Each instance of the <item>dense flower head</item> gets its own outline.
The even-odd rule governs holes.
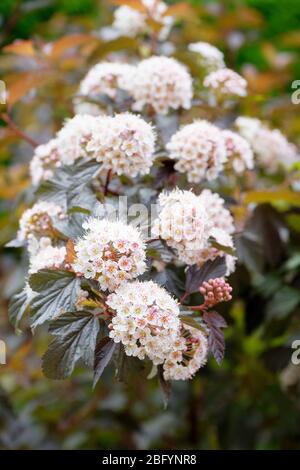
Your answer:
[[[214,278],[216,279],[211,279],[202,283],[200,287],[200,292],[204,297],[204,303],[206,307],[210,308],[214,306],[219,303],[231,300],[232,298],[231,291],[232,293],[232,288],[229,283],[226,282],[224,278]]]
[[[168,6],[163,2],[159,0],[141,0],[141,4],[139,10],[126,5],[121,6],[115,10],[114,15],[113,27],[123,35],[125,36],[134,37],[139,34],[149,32],[149,27],[147,23],[147,19],[151,20],[161,25],[163,29],[160,32],[159,36],[163,38],[166,36],[173,22],[173,18],[169,16],[165,15]]]
[[[184,262],[188,262],[195,252],[205,246],[209,236],[212,225],[198,196],[190,191],[183,191],[176,189],[169,193],[162,193],[159,197],[159,204],[160,208],[158,217],[154,222],[152,229],[153,234],[164,239],[169,246],[177,250],[179,259]]]
[[[213,193],[209,190],[203,190],[199,197],[190,191],[183,191],[176,189],[168,193],[162,193],[159,197],[159,210],[157,219],[155,219],[152,229],[153,234],[164,239],[169,246],[177,251],[179,260],[189,265],[196,264],[201,265],[208,260],[216,258],[218,256],[226,256],[226,262],[230,263],[231,270],[234,267],[231,259],[231,255],[227,255],[220,249],[212,246],[211,239],[214,239],[220,245],[232,248],[233,246],[232,234],[234,230],[233,218],[230,213],[224,206],[224,200],[217,194]]]
[[[40,201],[34,204],[32,208],[27,209],[22,215],[20,219],[19,225],[18,238],[20,240],[26,240],[32,236],[36,237],[49,236],[53,235],[54,231],[53,224],[53,219],[56,218],[62,219],[66,216],[61,206],[53,202]]]
[[[80,84],[79,92],[81,95],[94,96],[100,94],[107,95],[109,98],[114,99],[119,88],[126,91],[130,88],[135,71],[135,67],[131,65],[123,63],[105,62],[101,62],[92,67],[84,78]]]
[[[259,119],[250,117],[239,116],[235,121],[235,125],[240,134],[241,134],[251,145],[254,140],[257,133],[262,125],[262,123]]]
[[[204,120],[198,120],[193,123],[185,126],[173,135],[166,147],[169,152],[170,158],[176,160],[175,169],[182,173],[186,173],[188,181],[197,183],[204,179],[211,180],[215,179],[223,169],[224,162],[226,161],[226,149],[222,131],[214,125]]]
[[[139,34],[146,30],[146,15],[141,12],[126,5],[122,5],[114,11],[114,18],[113,27],[120,32],[124,36],[134,37]]]
[[[235,124],[238,129],[240,134],[247,140],[252,147],[257,157],[258,163],[268,171],[273,172],[277,170],[280,165],[289,166],[299,160],[299,154],[295,145],[289,142],[283,134],[277,129],[271,130],[258,119],[240,116],[236,121]]]
[[[142,360],[147,357],[155,364],[162,364],[167,356],[174,347],[174,343],[177,336],[180,323],[179,318],[179,308],[178,304],[163,287],[159,286],[152,281],[139,282],[138,280],[133,282],[124,284],[108,297],[107,302],[108,306],[112,309],[115,314],[110,325],[110,337],[116,342],[120,342],[124,345],[126,354],[130,356],[135,356]]]
[[[205,208],[205,210],[214,228],[220,229],[228,234],[232,234],[235,230],[234,221],[232,216],[230,212],[225,206],[225,200],[217,193],[215,193],[208,189],[204,189],[201,193],[199,197],[201,203]]]
[[[194,375],[207,361],[208,349],[208,342],[205,333],[195,328],[185,325],[183,325],[172,350],[168,356],[163,366],[165,380],[186,380],[191,379]]]
[[[225,67],[224,58],[224,54],[217,48],[211,44],[206,42],[198,42],[189,44],[188,49],[192,52],[198,53],[200,64],[208,69],[214,70],[219,69]]]
[[[30,163],[30,174],[32,181],[33,185],[37,185],[43,180],[47,180],[53,177],[55,169],[61,167],[61,157],[58,140],[54,138],[45,144],[42,144],[35,148],[33,157]]]
[[[232,70],[227,68],[223,68],[212,72],[206,76],[203,83],[211,92],[217,99],[224,99],[236,97],[243,97],[247,95],[247,81],[241,76],[237,73]]]
[[[144,106],[148,106],[158,113],[163,114],[167,114],[172,109],[177,109],[182,108],[189,109],[191,106],[191,101],[193,93],[192,84],[192,78],[184,66],[174,59],[161,56],[153,56],[140,62],[137,67],[135,79],[132,84],[131,94],[135,101],[133,108],[141,112]]]
[[[254,158],[252,149],[247,140],[236,133],[229,130],[224,130],[222,133],[225,140],[228,162],[235,172],[241,173],[247,169],[253,169],[254,165]]]
[[[91,157],[87,151],[87,145],[93,135],[101,132],[102,117],[97,117],[87,114],[85,115],[79,114],[70,119],[67,120],[61,130],[57,133],[57,137],[59,144],[59,149],[62,163],[65,165],[72,165],[76,159],[82,157],[87,159]]]
[[[98,116],[105,114],[103,109],[101,109],[99,105],[93,102],[87,101],[84,99],[78,96],[76,96],[73,100],[73,106],[74,114],[77,115],[89,115],[97,117]]]
[[[288,141],[278,128],[272,130],[265,126],[262,122],[257,119],[243,117],[239,117],[235,123],[241,135],[247,139],[257,157],[258,162],[267,172],[272,173],[277,171],[280,166],[288,167],[299,160],[299,153],[296,146]]]
[[[130,113],[122,113],[111,117],[106,117],[102,118],[102,129],[96,129],[87,145],[87,151],[102,164],[102,169],[106,170],[110,170],[119,175],[126,175],[130,177],[134,177],[138,174],[148,174],[153,162],[156,138],[152,126],[140,117]]]
[[[53,246],[50,237],[43,237],[38,240],[32,237],[29,242],[28,250],[29,252],[29,273],[31,274],[43,269],[49,268],[56,269],[63,267],[65,261],[66,255],[66,246]]]
[[[146,270],[145,256],[145,246],[140,233],[135,227],[125,224],[119,221],[113,222],[106,219],[101,220],[93,217],[82,225],[86,232],[83,237],[77,240],[74,247],[76,255],[72,265],[75,272],[82,275],[88,279],[94,279],[98,281],[101,289],[106,290],[113,291],[124,282],[133,279],[142,274]]]

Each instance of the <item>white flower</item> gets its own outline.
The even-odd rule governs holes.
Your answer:
[[[235,230],[233,217],[230,212],[225,206],[225,202],[223,198],[219,194],[215,193],[208,189],[204,189],[201,193],[199,197],[201,204],[205,207],[205,211],[211,222],[214,228],[220,229],[229,234],[233,234]]]
[[[74,114],[76,115],[80,115],[80,114],[84,115],[88,115],[95,116],[96,117],[104,114],[104,111],[95,103],[89,102],[84,100],[79,97],[75,97],[73,100],[73,104]]]
[[[166,147],[169,152],[170,158],[176,160],[175,169],[182,173],[186,173],[189,182],[199,182],[204,179],[211,180],[215,179],[223,169],[223,165],[226,160],[226,151],[225,142],[221,130],[214,125],[204,120],[198,120],[193,123],[185,126],[173,135]]]
[[[94,96],[100,94],[106,95],[110,98],[115,99],[118,89],[126,90],[130,89],[135,72],[135,67],[131,65],[121,63],[101,62],[92,67],[80,84],[79,94],[83,95]]]
[[[55,169],[61,166],[61,157],[59,147],[59,143],[57,139],[51,139],[48,143],[37,146],[35,149],[33,157],[30,163],[30,174],[32,181],[33,185],[37,185],[43,180],[47,180],[53,177]]]
[[[124,36],[134,37],[142,32],[146,30],[146,15],[141,12],[126,5],[124,5],[115,10],[114,14],[114,18],[113,27],[120,32]]]
[[[218,256],[225,256],[225,254],[221,249],[213,247],[210,240],[214,239],[219,244],[233,249],[233,241],[231,235],[234,231],[233,219],[230,213],[224,206],[224,200],[217,194],[213,193],[209,190],[205,190],[198,196],[189,191],[181,191],[176,189],[168,194],[162,193],[159,197],[159,202],[160,208],[157,219],[154,222],[152,230],[153,235],[158,236],[165,240],[168,246],[177,250],[179,260],[189,265],[196,264],[201,265],[210,259],[214,259]],[[232,268],[231,260],[228,257],[228,273],[229,271],[229,261]]]
[[[212,72],[206,76],[203,83],[212,93],[216,97],[221,99],[232,98],[236,96],[243,97],[247,95],[247,81],[241,76],[237,73],[230,69],[224,68]]]
[[[115,312],[111,325],[110,337],[116,342],[120,342],[124,345],[126,354],[130,356],[135,356],[141,359],[148,357],[155,364],[162,364],[172,349],[175,340],[177,336],[180,323],[179,320],[179,307],[177,301],[173,299],[165,289],[150,281],[142,282],[137,281],[130,283],[125,283],[107,298],[107,305]]]
[[[208,343],[206,335],[198,329],[185,325],[183,325],[175,343],[163,366],[165,380],[186,380],[191,379],[198,370],[206,363],[208,352]]]
[[[72,118],[66,121],[61,130],[57,133],[57,137],[59,144],[59,149],[62,163],[65,165],[72,165],[76,159],[82,157],[88,159],[90,156],[87,151],[87,145],[91,138],[91,136],[101,132],[102,117],[97,117],[89,115],[81,115],[76,115]]]
[[[166,4],[159,0],[141,0],[140,10],[138,10],[126,5],[122,6],[115,10],[114,15],[114,21],[112,26],[124,36],[134,37],[139,34],[143,33],[147,33],[151,31],[151,26],[147,25],[147,20],[153,21],[157,24],[161,24],[161,29],[159,32],[159,39],[164,40],[168,34],[173,23],[173,18],[165,14],[168,8]]]
[[[53,235],[53,218],[57,218],[61,219],[65,217],[65,214],[62,207],[52,202],[40,201],[35,204],[32,208],[26,210],[22,215],[20,219],[18,235],[17,236],[19,240],[26,240],[32,236],[39,237],[47,235]]]
[[[102,164],[102,170],[110,170],[119,175],[126,175],[133,178],[139,174],[143,175],[148,173],[153,163],[155,144],[155,134],[150,124],[149,124],[141,118],[131,113],[123,113],[115,116],[102,118],[102,125],[101,129],[96,128],[92,134],[86,148],[89,154]]]
[[[154,222],[152,230],[154,235],[163,238],[169,246],[177,250],[179,259],[184,262],[188,262],[190,258],[194,256],[193,253],[206,246],[212,226],[208,216],[205,211],[205,209],[198,196],[189,191],[183,191],[176,189],[168,194],[164,193],[160,194],[159,199],[159,204],[160,208],[157,219]]]
[[[225,137],[225,142],[227,153],[228,162],[235,172],[241,173],[247,169],[254,169],[254,161],[253,152],[247,140],[242,137],[238,134],[229,130],[225,130],[222,132],[224,139]]]
[[[86,234],[75,243],[76,258],[72,265],[74,271],[81,274],[85,277],[97,280],[102,290],[108,290],[113,291],[124,282],[135,278],[142,274],[146,268],[145,257],[146,259],[145,246],[140,233],[137,229],[121,222],[111,222],[105,219],[103,220],[93,218],[83,224]]]
[[[32,274],[42,269],[49,268],[58,269],[63,267],[66,255],[66,249],[64,246],[60,247],[54,246],[51,243],[51,239],[47,237],[44,237],[37,241],[33,245],[33,239],[31,239],[29,246],[30,261],[29,266],[29,273]]]
[[[287,168],[299,160],[299,153],[297,147],[288,141],[281,131],[277,129],[272,130],[265,126],[262,122],[257,119],[239,117],[235,123],[242,136],[247,139],[257,157],[258,164],[262,167],[269,173],[273,173],[277,171],[280,166],[282,166]]]
[[[140,62],[137,67],[135,79],[132,84],[131,94],[135,100],[134,109],[141,111],[145,105],[153,108],[156,113],[167,114],[170,109],[177,109],[181,108],[189,109],[191,106],[191,101],[193,93],[191,77],[184,66],[172,58],[160,56],[154,56]]]
[[[224,55],[219,49],[212,45],[208,43],[204,42],[197,42],[189,44],[188,49],[192,52],[196,52],[199,56],[199,60],[201,65],[207,68],[212,70],[219,69],[225,67],[224,59]]]
[[[251,144],[252,144],[259,129],[262,125],[262,122],[258,119],[256,118],[246,117],[241,116],[236,119],[235,124],[236,127],[241,135]]]

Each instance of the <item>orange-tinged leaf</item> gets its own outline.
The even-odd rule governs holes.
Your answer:
[[[245,193],[244,197],[244,201],[246,204],[253,203],[269,203],[284,202],[296,206],[300,206],[300,194],[292,191],[288,189],[279,189],[277,190],[251,191]]]
[[[11,53],[29,57],[34,57],[37,55],[36,54],[32,41],[28,40],[17,40],[3,48],[3,51],[7,53]]]
[[[5,199],[12,199],[16,197],[19,193],[29,185],[28,169],[27,165],[16,165],[9,168],[1,168],[0,173],[0,198]]]
[[[74,262],[76,255],[76,253],[74,247],[74,243],[70,238],[67,242],[66,247],[66,255],[65,262],[68,264],[70,264]]]
[[[74,35],[69,35],[61,38],[54,42],[46,45],[45,50],[49,57],[53,59],[61,57],[67,50],[77,47],[86,43],[89,41],[95,41],[95,37],[88,34],[72,34]]]
[[[111,0],[111,2],[113,5],[120,6],[128,6],[132,8],[141,12],[146,12],[146,8],[143,4],[141,0]]]
[[[17,75],[17,79],[13,81],[7,85],[7,102],[9,106],[11,106],[18,101],[23,97],[31,90],[45,83],[52,78],[52,74],[48,71],[41,71],[37,71],[23,72]]]
[[[181,2],[181,3],[176,4],[169,7],[166,11],[164,15],[165,16],[173,16],[181,18],[189,18],[193,16],[194,15],[194,11],[193,10],[189,4],[185,2]]]

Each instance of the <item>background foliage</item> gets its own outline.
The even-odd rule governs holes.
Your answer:
[[[240,257],[243,262],[231,279],[234,289],[234,301],[222,311],[229,325],[226,334],[227,353],[221,368],[212,360],[192,382],[175,383],[168,410],[164,410],[160,391],[153,381],[132,382],[129,370],[124,371],[125,383],[119,383],[107,370],[95,390],[91,388],[92,375],[77,368],[72,380],[53,382],[42,376],[40,358],[46,347],[46,336],[41,332],[32,338],[30,330],[17,337],[8,321],[7,306],[9,297],[22,285],[23,275],[21,255],[6,249],[1,255],[0,278],[1,288],[0,337],[8,343],[8,362],[6,366],[0,365],[0,448],[112,449],[117,448],[202,448],[217,449],[242,448],[265,449],[299,448],[300,366],[290,365],[291,342],[300,336],[299,308],[300,302],[300,211],[300,196],[281,187],[270,202],[263,192],[250,194],[254,202],[260,202],[244,240],[237,242]],[[55,0],[39,1],[1,0],[0,11],[2,52],[0,59],[0,74],[12,91],[9,104],[17,126],[39,142],[45,142],[59,127],[64,118],[71,115],[71,97],[88,69],[108,53],[123,49],[136,50],[135,40],[123,39],[104,44],[97,35],[100,27],[111,20],[111,5],[104,1]],[[281,128],[289,138],[299,143],[300,118],[298,106],[291,103],[291,82],[299,77],[300,14],[297,0],[259,0],[205,1],[193,0],[194,15],[179,25],[174,37],[179,46],[178,59],[187,61],[184,52],[186,43],[198,40],[209,41],[224,50],[228,66],[241,71],[250,83],[251,95],[242,105],[241,114],[256,115]],[[15,233],[18,217],[26,205],[21,192],[28,184],[27,164],[33,154],[30,145],[8,127],[3,118],[0,131],[0,211],[1,243],[8,241]],[[41,45],[49,40],[53,43],[50,56],[41,57]],[[31,39],[18,49],[8,45],[16,38]],[[250,234],[259,237],[259,243],[254,243]]]

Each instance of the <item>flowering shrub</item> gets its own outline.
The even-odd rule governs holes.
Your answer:
[[[9,315],[17,328],[28,316],[32,330],[46,323],[53,338],[43,358],[43,371],[49,378],[58,379],[69,377],[78,361],[93,369],[95,385],[107,364],[115,364],[118,372],[122,363],[137,358],[145,364],[151,378],[157,375],[163,390],[168,393],[168,381],[192,379],[212,354],[220,365],[225,351],[224,330],[227,321],[215,310],[223,302],[231,301],[235,294],[227,277],[235,271],[236,263],[252,264],[251,246],[257,243],[262,249],[261,240],[254,240],[249,225],[257,214],[255,203],[272,201],[272,173],[289,185],[294,182],[298,151],[278,130],[272,130],[257,119],[237,115],[239,102],[247,96],[247,80],[225,66],[223,53],[208,43],[191,43],[188,49],[200,70],[199,74],[177,58],[175,45],[169,42],[168,35],[176,21],[176,11],[159,1],[142,0],[116,8],[110,34],[134,37],[139,47],[134,56],[120,51],[92,67],[80,83],[72,99],[74,115],[65,121],[49,141],[35,147],[30,166],[32,186],[27,199],[31,206],[21,216],[17,237],[8,246],[24,246],[29,259],[25,288],[12,299]],[[251,195],[253,180],[262,191]],[[125,215],[120,204],[125,198],[128,206]]]

